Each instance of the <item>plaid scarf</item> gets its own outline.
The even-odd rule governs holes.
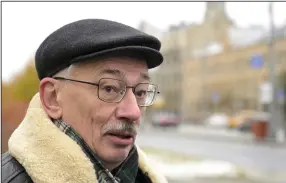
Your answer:
[[[137,150],[135,146],[133,147],[125,161],[118,167],[110,172],[109,170],[105,168],[99,157],[97,155],[86,143],[80,135],[67,124],[63,121],[58,119],[57,120],[53,120],[54,123],[58,128],[72,139],[79,145],[90,160],[93,163],[96,175],[99,183],[133,183],[136,181],[136,177],[138,172],[138,155]]]

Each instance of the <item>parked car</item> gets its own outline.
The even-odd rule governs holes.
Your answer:
[[[165,126],[163,127],[170,126],[178,126],[181,122],[181,117],[175,113],[174,112],[170,112],[164,111],[163,112],[159,112],[155,113],[152,117],[152,125],[155,126]]]
[[[228,127],[229,123],[229,119],[228,116],[222,113],[217,113],[210,115],[205,121],[204,119],[204,124],[208,126],[215,127],[221,127],[219,128],[224,127],[222,128]]]
[[[230,117],[230,123],[229,127],[237,129],[241,131],[250,131],[251,127],[251,120],[253,117],[255,113],[255,111],[251,110],[243,110],[234,115]]]

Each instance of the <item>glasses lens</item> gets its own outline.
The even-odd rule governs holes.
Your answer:
[[[137,99],[137,102],[139,106],[148,106],[152,105],[154,99],[157,92],[157,87],[156,85],[148,84],[142,84],[144,83],[137,85],[135,89],[134,93]]]
[[[104,78],[99,81],[98,94],[100,99],[107,102],[118,102],[123,98],[126,91],[126,86],[124,82],[122,81],[117,80],[113,79],[108,79]]]

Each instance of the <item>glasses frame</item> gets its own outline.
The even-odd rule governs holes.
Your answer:
[[[124,83],[125,83],[126,89],[131,88],[133,93],[134,94],[135,94],[135,90],[138,85],[142,84],[146,84],[155,86],[156,89],[155,92],[154,96],[153,96],[151,104],[147,105],[139,105],[138,103],[136,104],[140,107],[147,107],[152,105],[153,104],[156,97],[156,96],[161,93],[158,90],[158,86],[154,84],[146,83],[138,83],[137,85],[133,86],[128,86],[126,82],[122,80],[118,79],[110,78],[101,78],[97,83],[84,81],[80,80],[71,79],[62,77],[51,77],[54,79],[59,80],[63,80],[75,82],[80,83],[96,86],[97,86],[97,95],[98,99],[99,99],[107,103],[120,103],[126,94],[126,90],[123,96],[122,94],[122,98],[118,101],[114,102],[110,102],[103,99],[99,97],[99,84],[102,79],[110,79],[120,81]]]

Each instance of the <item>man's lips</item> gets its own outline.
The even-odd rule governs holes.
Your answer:
[[[135,136],[135,134],[134,133],[126,132],[108,132],[107,135],[117,136],[121,138],[134,138]]]
[[[130,145],[134,143],[136,134],[135,133],[125,132],[110,132],[106,133],[106,135],[110,141],[114,144],[122,146],[126,146]]]

